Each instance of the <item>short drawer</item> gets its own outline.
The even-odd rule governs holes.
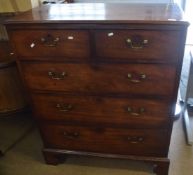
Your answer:
[[[53,148],[70,150],[92,152],[104,153],[115,154],[131,155],[146,156],[166,156],[168,151],[168,143],[169,139],[168,130],[164,130],[144,129],[141,130],[135,129],[104,128],[99,126],[93,127],[70,126],[62,125],[51,125],[48,124],[41,126],[41,130],[45,146],[45,147],[49,148]]]
[[[64,95],[58,94],[59,95],[39,94],[33,94],[32,99],[34,108],[37,113],[38,119],[54,120],[61,121],[66,121],[79,123],[81,122],[86,123],[90,122],[91,123],[118,125],[123,126],[123,125],[131,127],[140,128],[149,127],[154,128],[161,127],[166,127],[170,122],[171,118],[171,109],[168,108],[172,107],[167,102],[163,101],[146,99],[118,98],[109,97],[81,96]]]
[[[176,60],[177,61],[179,50],[178,50],[180,42],[180,32],[168,31],[155,31],[135,30],[103,30],[99,31],[96,31],[95,35],[96,45],[96,55],[105,59],[110,59],[115,61],[138,60],[165,61],[167,62]]]
[[[79,30],[81,31],[75,30],[29,30],[27,31],[15,31],[11,33],[11,37],[15,45],[15,47],[19,56],[19,59],[31,59],[36,60],[42,58],[40,59],[52,59],[56,60],[56,56],[59,59],[69,59],[78,58],[85,59],[89,57],[89,36],[87,31]]]
[[[100,64],[96,65],[78,64],[49,63],[39,63],[35,64],[31,63],[23,63],[22,66],[23,71],[23,75],[28,87],[32,89],[43,90],[51,90],[71,92],[98,93],[125,93],[129,94],[162,95],[166,95],[170,96],[174,93],[175,83],[176,69],[173,65],[141,64]]]

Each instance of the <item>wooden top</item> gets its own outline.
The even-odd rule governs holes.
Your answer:
[[[182,10],[175,4],[147,4],[115,3],[74,3],[70,4],[61,4],[45,5],[39,8],[36,8],[18,15],[14,18],[10,19],[6,22],[7,24],[12,23],[56,23],[60,22],[65,23],[114,23],[156,23],[163,23],[170,24],[168,23],[177,24],[184,24],[183,15]]]

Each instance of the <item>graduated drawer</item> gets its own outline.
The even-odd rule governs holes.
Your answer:
[[[146,156],[166,156],[167,154],[168,140],[169,142],[168,130],[164,129],[163,130],[149,129],[134,129],[112,128],[103,128],[102,126],[90,127],[59,125],[44,124],[41,128],[41,130],[45,146],[44,147],[70,150],[92,152],[104,153],[115,154],[131,155]]]
[[[155,60],[153,61],[160,60],[164,60],[167,62],[176,60],[178,58],[180,39],[180,32],[170,31],[157,31],[135,30],[102,30],[95,32],[96,48],[96,54],[100,57],[104,57],[102,58],[109,59],[118,61],[125,60],[123,61],[130,60]]]
[[[174,65],[141,64],[100,64],[96,65],[78,64],[49,63],[39,63],[22,63],[23,75],[28,87],[32,89],[47,90],[51,90],[71,92],[99,93],[122,93],[143,94],[166,95],[170,96],[174,93],[175,83],[176,69]]]
[[[79,30],[26,30],[21,31],[15,31],[11,33],[11,36],[18,54],[20,59],[34,59],[32,60],[39,59],[42,57],[46,57],[41,59],[56,59],[56,57],[64,57],[62,58],[57,58],[60,59],[68,59],[72,58],[85,59],[89,57],[89,38],[88,33],[87,31]]]
[[[165,127],[169,122],[171,115],[171,111],[170,106],[167,102],[163,101],[146,99],[118,98],[109,97],[81,96],[62,95],[60,94],[56,95],[40,94],[33,94],[32,97],[33,105],[39,119],[54,120],[63,121],[67,121],[80,123],[81,122],[85,123],[88,122],[92,123],[105,124],[124,125],[137,128],[146,127],[156,128],[159,127]]]

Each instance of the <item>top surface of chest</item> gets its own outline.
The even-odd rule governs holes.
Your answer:
[[[175,4],[137,4],[111,3],[77,3],[73,4],[63,4],[47,5],[37,8],[35,8],[30,11],[21,14],[7,21],[7,23],[59,23],[57,22],[64,23],[120,23],[127,24],[132,23],[145,24],[143,23],[152,24],[182,24],[186,23],[183,19],[183,14],[180,8]]]

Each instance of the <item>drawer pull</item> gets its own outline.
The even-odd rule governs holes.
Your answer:
[[[137,75],[133,75],[130,73],[129,72],[127,76],[130,81],[130,82],[135,83],[139,83],[143,80],[147,78],[146,74],[142,74],[144,73]]]
[[[140,36],[133,36],[135,37],[126,39],[126,43],[128,44],[130,48],[135,49],[140,49],[144,48],[144,46],[148,44],[148,40],[146,39],[143,40]]]
[[[54,38],[54,37],[48,34],[46,37],[42,37],[41,40],[42,44],[44,44],[46,46],[51,47],[55,47],[59,41],[60,40],[59,37]]]
[[[58,73],[57,72],[49,71],[48,74],[49,77],[55,80],[60,80],[65,79],[63,78],[68,75],[67,74],[66,72]]]
[[[72,110],[73,106],[70,104],[59,104],[59,102],[56,106],[56,108],[60,111],[67,112]]]
[[[130,143],[134,144],[141,143],[144,141],[144,138],[139,136],[138,138],[138,136],[134,137],[129,137],[131,136],[127,137],[127,139]]]
[[[145,109],[142,107],[140,108],[136,111],[135,111],[130,107],[128,107],[127,110],[129,113],[130,114],[134,116],[139,116],[145,112]]]
[[[72,132],[64,131],[63,134],[64,137],[68,139],[75,139],[79,137],[79,133],[77,132]]]

